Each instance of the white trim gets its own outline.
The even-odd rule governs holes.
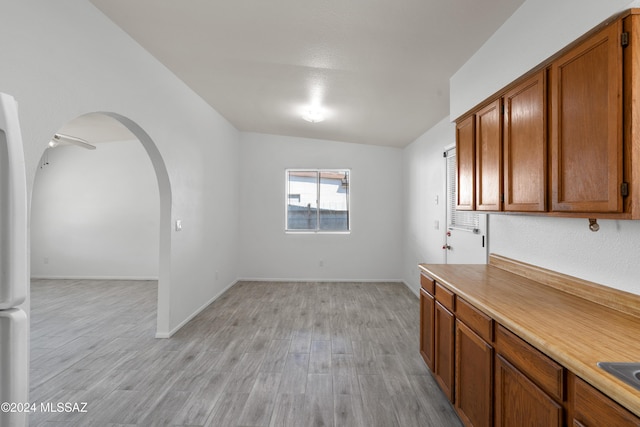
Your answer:
[[[137,281],[135,280],[144,281],[158,281],[158,276],[63,276],[41,275],[32,275],[30,279],[38,279],[61,280],[126,280]]]
[[[199,314],[228,290],[236,284],[237,284],[239,280],[235,280],[213,297],[196,310],[179,324],[167,333],[163,332],[156,332],[155,337],[159,339],[168,339],[177,332],[190,321]]]
[[[368,282],[377,283],[403,283],[402,279],[356,279],[348,278],[350,279],[340,278],[310,278],[306,277],[304,278],[238,278],[236,282],[284,282],[289,283],[293,282],[310,283],[336,283],[341,282],[364,283]]]
[[[285,234],[327,234],[332,235],[330,234],[339,235],[346,235],[351,234],[351,231],[333,231],[315,230],[317,231],[309,230],[285,230]]]

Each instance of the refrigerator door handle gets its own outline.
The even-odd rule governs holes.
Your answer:
[[[0,92],[0,311],[20,305],[25,300],[29,283],[27,252],[28,245],[27,222],[27,198],[25,162],[16,101],[13,97]]]

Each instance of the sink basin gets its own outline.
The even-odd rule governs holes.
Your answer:
[[[640,390],[640,362],[636,363],[610,362],[598,362],[597,365],[604,370],[619,379],[637,389]]]

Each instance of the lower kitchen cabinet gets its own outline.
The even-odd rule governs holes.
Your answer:
[[[640,410],[638,396],[621,387],[604,381],[610,374],[599,371],[594,360],[602,354],[611,355],[610,349],[636,333],[640,327],[639,297],[622,294],[616,290],[600,289],[585,281],[491,254],[488,266],[421,264],[421,317],[420,352],[428,355],[433,350],[433,376],[466,427],[532,427],[640,427]],[[630,343],[623,354],[638,354],[640,347]],[[560,283],[573,293],[565,292],[546,282]],[[599,300],[614,301],[622,306],[600,305]],[[595,318],[599,328],[588,327]],[[590,296],[598,288],[597,296]]]
[[[439,302],[435,302],[435,344],[434,348],[435,368],[434,372],[436,380],[448,399],[452,402],[454,401],[454,371],[455,341],[454,337],[455,319],[453,314]]]
[[[520,338],[515,334],[499,324],[496,328],[495,345],[499,354],[516,368],[522,372],[541,389],[548,395],[556,401],[561,402],[565,400],[565,369],[553,360]]]
[[[562,426],[565,417],[562,404],[565,397],[565,371],[563,367],[499,324],[496,328],[495,343],[497,355],[495,361],[495,425],[500,427],[517,426],[546,427]]]
[[[572,426],[577,427],[588,427],[611,426],[621,427],[634,426],[640,426],[640,419],[588,384],[576,376],[572,376],[573,390],[572,394],[573,414]]]
[[[563,410],[561,405],[557,403],[539,388],[520,371],[498,354],[495,361],[496,376],[495,387],[495,426],[506,427],[516,426],[523,427],[558,427],[563,425]]]
[[[435,301],[433,296],[428,293],[425,289],[421,288],[420,291],[420,353],[423,359],[429,368],[434,372],[434,321]]]
[[[492,398],[493,348],[465,324],[457,319],[456,324],[456,369],[455,373],[456,385],[456,393],[455,408],[465,425],[479,427],[488,427],[492,425],[493,400]]]

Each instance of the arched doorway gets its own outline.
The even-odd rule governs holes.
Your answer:
[[[139,141],[150,161],[157,184],[159,203],[159,217],[155,223],[156,229],[155,233],[157,257],[155,266],[158,280],[156,325],[156,338],[168,337],[169,325],[169,293],[171,241],[171,190],[168,175],[165,164],[157,147],[149,135],[136,123],[130,119],[116,113],[108,112],[99,112],[86,114],[75,119],[64,125],[52,139],[52,145],[79,145],[89,149],[93,145],[100,147],[105,141],[128,140],[132,142]],[[31,217],[33,226],[34,215],[40,215],[44,213],[35,211],[32,198],[32,208]],[[44,152],[42,159],[43,168],[48,164],[48,153]],[[34,184],[35,189],[42,174],[37,172]],[[48,258],[46,254],[38,260],[48,264]],[[34,250],[33,239],[32,235],[32,251]],[[123,224],[126,218],[122,218]]]

